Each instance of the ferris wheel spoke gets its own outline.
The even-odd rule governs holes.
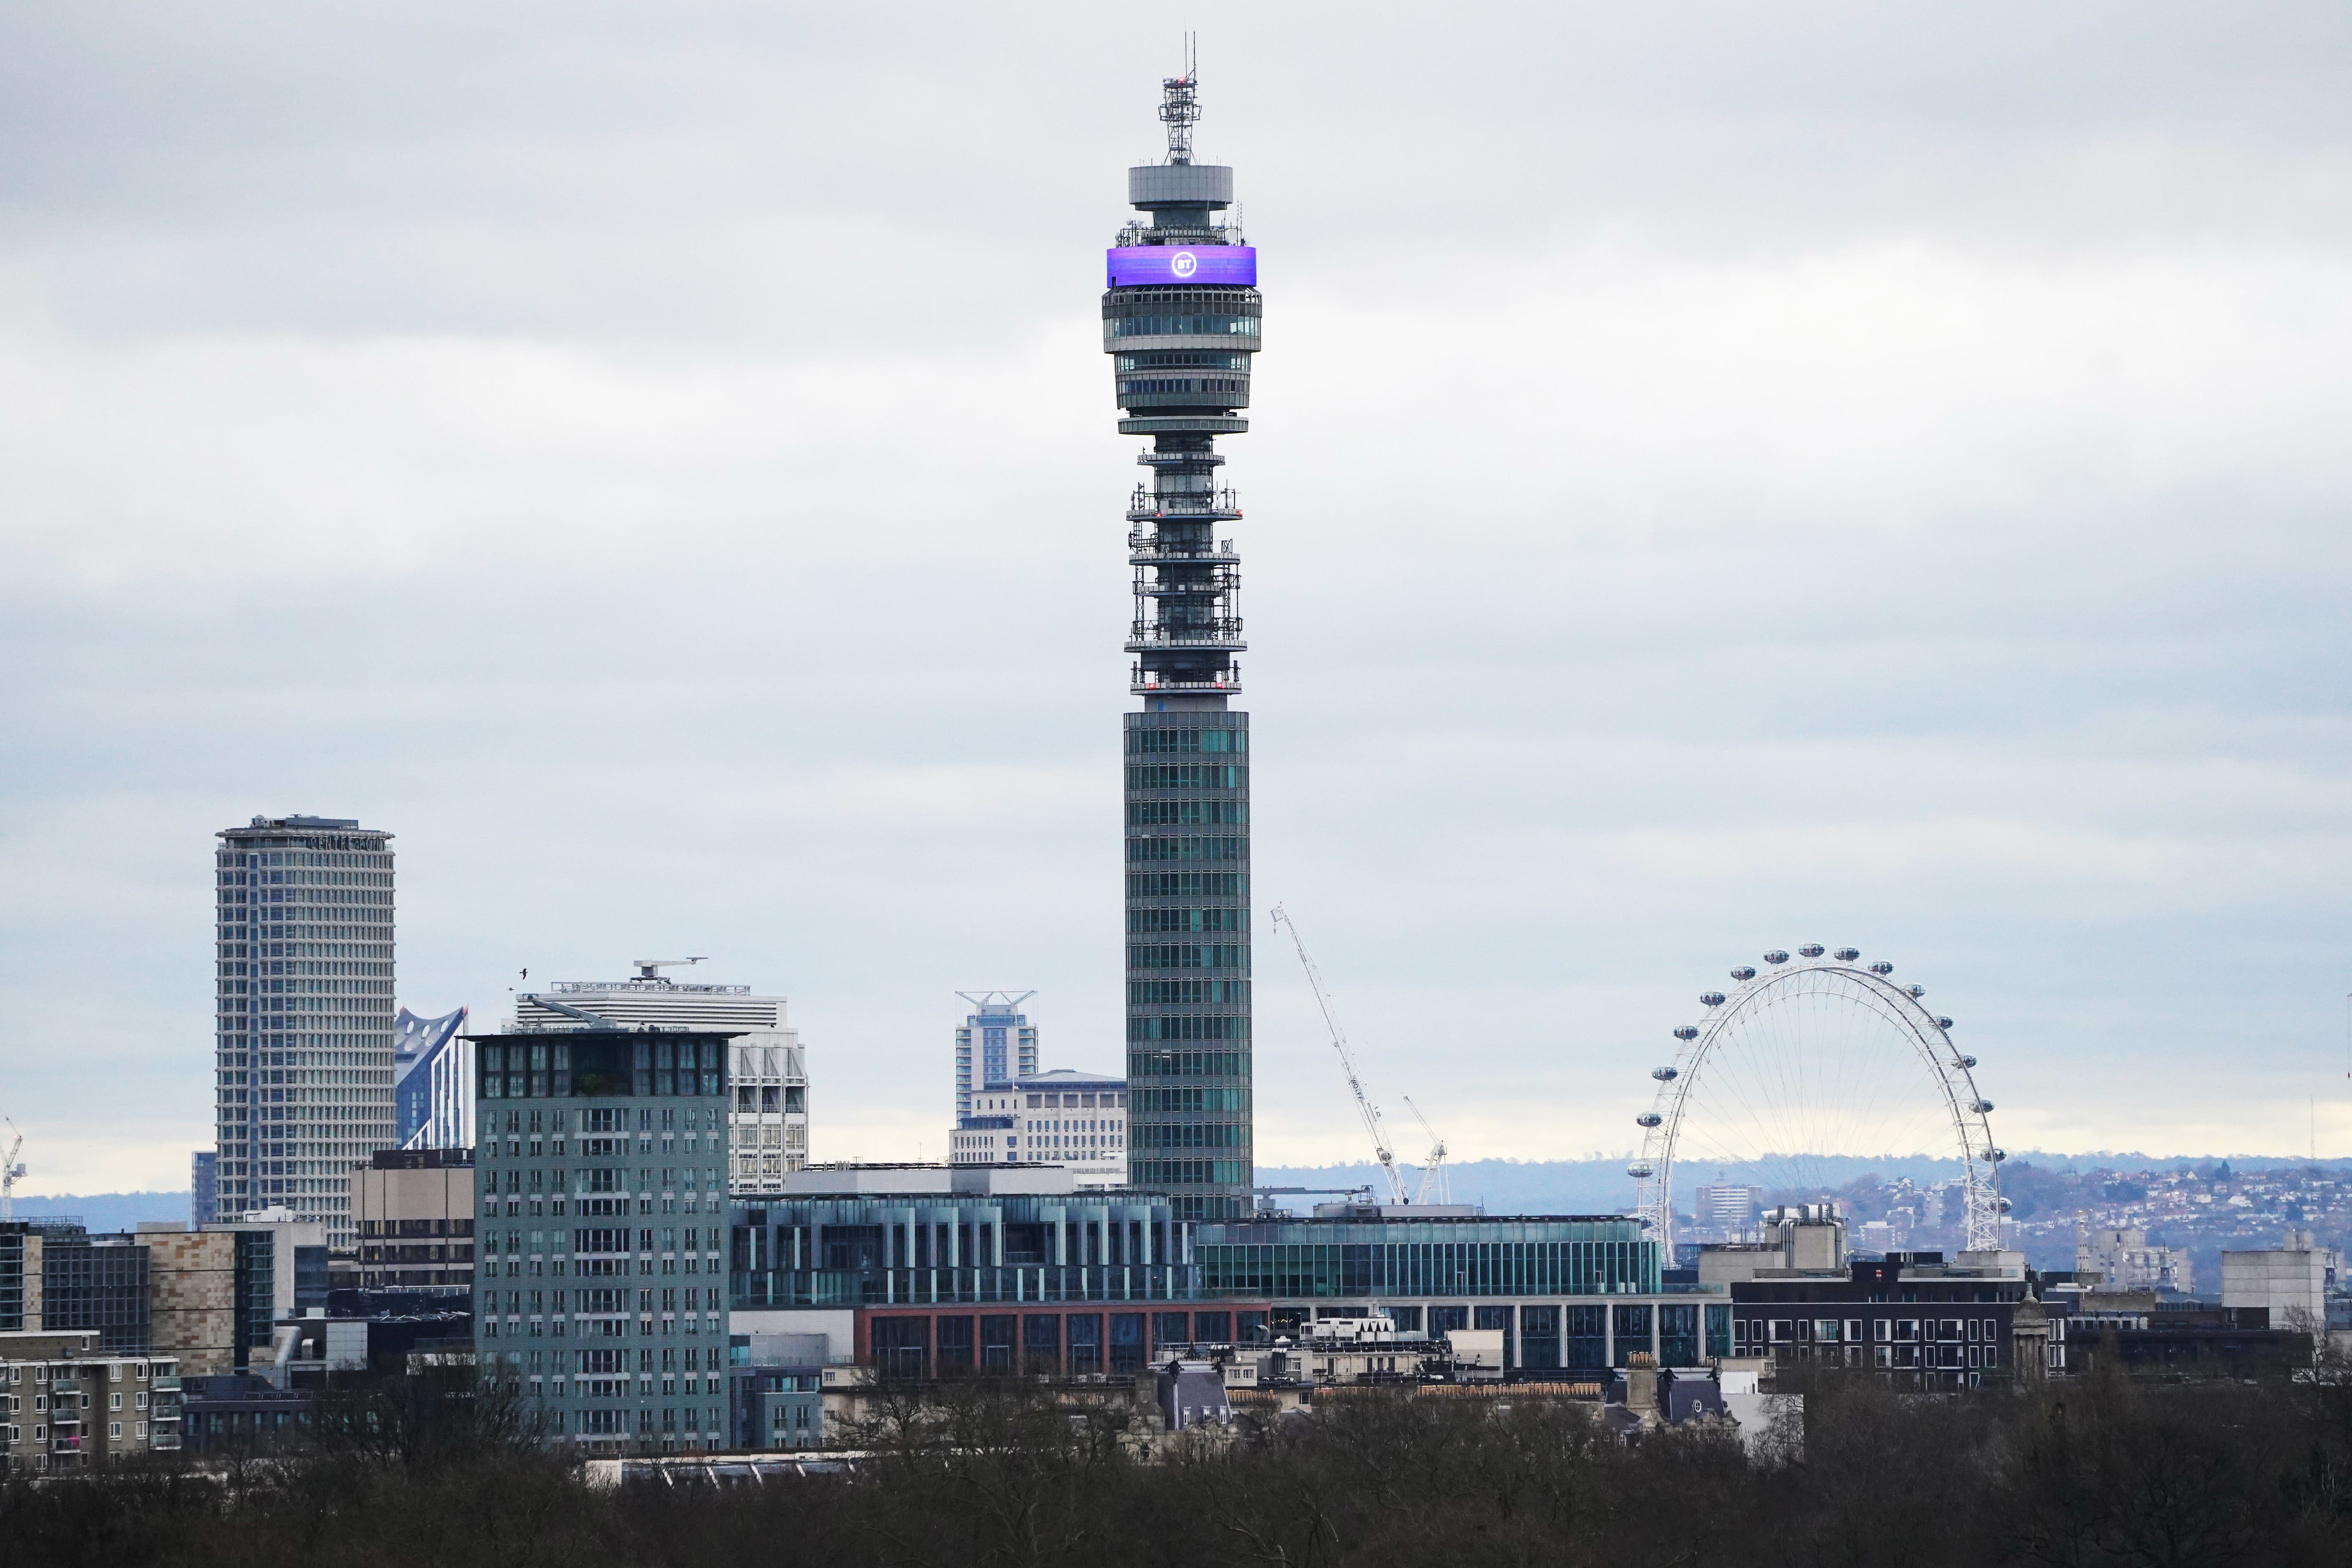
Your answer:
[[[1675,1166],[1736,1166],[1777,1193],[1811,1197],[1828,1195],[1874,1162],[1958,1157],[1965,1173],[1977,1170],[1969,1126],[1955,1107],[1976,1098],[1974,1088],[1953,1081],[1950,1047],[1940,1026],[1905,989],[1848,963],[1815,960],[1753,977],[1702,1030],[1674,1093],[1659,1097],[1671,1119],[1654,1143],[1664,1155],[1646,1203],[1671,1235]],[[1977,1205],[1971,1207],[1970,1236],[1981,1233]],[[1970,1205],[1985,1200],[1972,1184]]]

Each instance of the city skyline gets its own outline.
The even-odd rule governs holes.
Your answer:
[[[1412,1094],[1464,1160],[1622,1148],[1695,994],[1770,948],[1849,943],[1926,983],[1958,1022],[2011,1145],[2206,1153],[2349,1150],[2346,647],[2336,611],[2352,246],[2330,201],[2352,134],[2314,50],[2167,15],[2072,30],[2019,9],[1954,20],[1695,11],[1685,26],[1496,9],[1429,40],[1398,10],[1328,26],[1203,13],[1204,159],[1242,164],[1284,322],[1251,416],[1251,705],[1283,759],[1255,787],[1255,908],[1285,900],[1308,920],[1376,1095]],[[936,1152],[941,998],[973,975],[1016,975],[1048,996],[1057,1060],[1114,1063],[1122,1032],[1116,768],[1102,746],[1127,576],[1101,526],[1127,489],[1094,362],[1105,191],[1147,156],[1170,38],[1069,9],[986,30],[950,11],[889,45],[854,17],[811,36],[708,17],[685,30],[734,69],[613,22],[534,22],[593,82],[502,46],[432,95],[454,37],[435,15],[392,44],[348,18],[276,52],[234,19],[122,40],[67,16],[1,24],[23,132],[13,298],[0,321],[15,402],[5,838],[0,841],[1,1026],[24,1042],[0,1090],[39,1192],[177,1186],[205,1146],[208,956],[189,941],[209,889],[188,846],[258,812],[388,823],[401,834],[400,1006],[500,1017],[519,975],[609,973],[629,952],[691,952],[793,1005],[818,1052],[818,1159]],[[1272,1166],[1360,1158],[1305,984],[1277,963],[1257,974],[1256,1159]],[[1334,159],[1330,144],[1406,38],[1419,74],[1373,160]],[[1013,184],[978,195],[937,156],[953,101]],[[977,385],[1021,416],[967,426],[937,412]],[[2028,26],[2048,74],[2015,79],[2000,40]],[[637,752],[696,757],[686,791]],[[990,234],[941,258],[940,223]]]

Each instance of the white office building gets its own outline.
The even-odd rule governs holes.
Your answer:
[[[660,971],[701,960],[635,960],[638,977],[610,982],[566,981],[551,983],[543,992],[518,994],[512,1030],[545,1028],[573,1029],[600,1019],[628,1027],[649,1025],[663,1028],[742,1031],[732,1043],[730,1190],[738,1196],[782,1193],[784,1175],[807,1164],[809,1156],[808,1082],[803,1047],[788,1020],[786,997],[752,994],[750,986],[672,981]]]
[[[2187,1250],[2149,1244],[2144,1228],[2101,1228],[2078,1237],[2075,1269],[2101,1274],[2105,1290],[2189,1292],[2194,1285],[2191,1266]]]
[[[973,1113],[961,1118],[950,1135],[950,1164],[1058,1164],[1068,1168],[1076,1189],[1120,1187],[1127,1184],[1127,1085],[1118,1077],[1061,1069],[1030,1075],[976,1092]]]

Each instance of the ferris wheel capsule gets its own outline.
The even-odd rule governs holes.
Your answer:
[[[1989,1147],[1981,1152],[1981,1157],[1989,1162],[1997,1163],[2006,1160],[2006,1151],[1997,1147]]]
[[[1948,1016],[1940,1016],[1937,1017],[1937,1024],[1940,1029],[1948,1032],[1955,1027],[1954,1020]]]
[[[1698,1000],[1702,1005],[1710,1008],[1721,1005],[1726,1000],[1725,994],[1718,992],[1710,991],[1700,994]]]
[[[1663,1118],[1657,1112],[1644,1112],[1635,1118],[1636,1124],[1646,1129],[1653,1129],[1662,1124]]]
[[[1678,1069],[1671,1066],[1662,1066],[1653,1069],[1651,1076],[1659,1082],[1671,1082],[1679,1076]]]
[[[1765,962],[1769,964],[1778,965],[1788,963],[1790,955],[1784,951],[1776,950],[1766,952],[1763,956]]]
[[[1654,1167],[1646,1162],[1635,1162],[1627,1166],[1627,1173],[1637,1179],[1645,1180],[1655,1174]]]
[[[1734,981],[1744,982],[1752,980],[1757,973],[1753,967],[1745,965],[1734,968],[1728,973]]]
[[[1685,1025],[1675,1027],[1672,1033],[1675,1038],[1686,1041],[1696,1039],[1699,1031],[1696,1026]]]
[[[1970,1102],[1969,1109],[1972,1112],[1981,1115],[1989,1113],[1996,1108],[1993,1101],[1980,1099]]]
[[[1906,987],[1907,994],[1915,999],[1923,998],[1927,994],[1926,987],[1915,984]]]
[[[1850,963],[1857,960],[1860,956],[1859,949],[1845,947],[1837,950],[1834,955],[1839,961]]]
[[[1894,967],[1891,963],[1885,961],[1876,961],[1868,966],[1871,972],[1885,976],[1892,973]]]
[[[1815,943],[1802,944],[1797,951],[1800,955],[1808,958],[1816,958],[1822,956],[1825,951],[1822,944]]]
[[[2006,1214],[2011,1212],[2012,1206],[2011,1200],[2004,1197],[1994,1200],[1998,1213]]]
[[[1973,1069],[1978,1064],[1978,1058],[1969,1055],[1961,1055],[1955,1058],[1955,1066],[1962,1069]]]

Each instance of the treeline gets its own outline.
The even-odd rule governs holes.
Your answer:
[[[2352,1557],[2352,1383],[2144,1384],[2105,1375],[2028,1394],[1920,1400],[1832,1377],[1810,1384],[1801,1447],[1753,1458],[1735,1436],[1678,1430],[1621,1445],[1577,1405],[1360,1394],[1149,1464],[1137,1462],[1135,1414],[1113,1400],[1077,1407],[1032,1389],[962,1385],[936,1403],[885,1400],[859,1436],[870,1450],[852,1474],[720,1489],[645,1485],[592,1489],[576,1468],[530,1448],[495,1399],[458,1420],[388,1396],[346,1406],[302,1457],[199,1468],[160,1467],[0,1490],[0,1568],[236,1564],[255,1568],[721,1568],[741,1564],[1134,1568],[1261,1565],[1297,1568],[1783,1564],[1844,1568],[2342,1563]]]

